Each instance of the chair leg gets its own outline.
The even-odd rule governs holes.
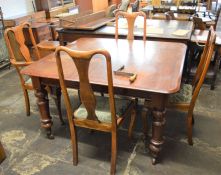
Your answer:
[[[142,119],[143,133],[145,138],[147,138],[147,137],[148,133],[147,135],[148,130],[147,123],[147,115],[148,109],[145,107],[143,107],[141,114]]]
[[[192,125],[196,124],[195,123],[194,115],[192,115]]]
[[[193,115],[192,114],[188,114],[187,119],[187,129],[188,143],[189,145],[193,145],[192,136],[192,131],[193,119]]]
[[[128,132],[128,138],[131,139],[132,138],[132,134],[135,122],[136,118],[136,110],[134,109],[132,109],[131,114],[129,127]]]
[[[78,148],[77,139],[77,135],[75,126],[71,125],[73,126],[70,126],[71,134],[71,140],[72,146],[73,160],[73,165],[75,165],[75,167],[78,163]]]
[[[65,123],[62,116],[61,107],[61,89],[56,87],[55,89],[51,87],[48,88],[50,89],[49,92],[50,94],[53,99],[57,109],[59,118],[62,125],[66,124]]]
[[[26,115],[29,116],[30,116],[30,103],[27,89],[24,89],[23,91],[25,99],[26,111]]]
[[[56,88],[56,98],[54,100],[56,107],[58,111],[59,118],[62,125],[66,124],[65,123],[62,116],[61,107],[61,89],[60,88]]]
[[[111,151],[111,171],[110,169],[111,173],[109,174],[114,175],[115,175],[116,169],[116,165],[117,151],[117,135],[116,131],[112,131],[111,135],[112,139],[112,143],[110,144],[112,144]]]

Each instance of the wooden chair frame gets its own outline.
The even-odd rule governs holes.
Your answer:
[[[144,20],[143,38],[144,42],[146,39],[146,14],[143,12],[142,11],[130,13],[126,12],[119,11],[116,15],[115,17],[116,21],[115,34],[115,39],[118,39],[118,26],[119,28],[118,22],[119,16],[122,16],[126,18],[127,19],[128,27],[128,32],[127,39],[129,40],[133,40],[134,38],[134,24],[137,17],[138,16],[143,16]]]
[[[33,47],[35,51],[36,57],[36,61],[40,59],[41,57],[36,43],[34,37],[31,27],[29,23],[26,22],[22,24],[15,27],[9,28],[6,29],[4,35],[6,42],[6,44],[8,48],[10,60],[11,63],[15,68],[19,76],[19,77],[24,95],[25,98],[26,114],[28,117],[30,114],[30,103],[28,94],[28,90],[34,90],[33,87],[32,83],[27,83],[24,78],[20,71],[23,67],[27,66],[33,63],[29,50],[25,43],[25,37],[23,31],[24,28],[27,27]],[[47,87],[47,89],[51,95],[55,102],[56,106],[58,110],[59,117],[62,124],[64,123],[61,112],[60,105],[60,94],[59,90],[54,91],[51,87]],[[22,61],[17,61],[16,58],[15,54],[13,50],[12,44],[10,40],[10,32],[14,35],[13,37],[17,43],[17,45],[23,59]]]
[[[214,52],[215,42],[216,35],[214,30],[212,26],[209,31],[209,32],[206,44],[202,54],[200,62],[198,66],[196,74],[192,82],[193,92],[192,98],[190,103],[188,104],[174,104],[168,103],[167,107],[170,108],[176,109],[189,112],[188,113],[187,116],[187,129],[188,141],[189,145],[193,145],[192,136],[192,126],[194,122],[193,116],[193,112],[198,95],[199,95],[200,89],[203,83],[210,64],[213,53]]]
[[[77,138],[75,126],[78,126],[95,130],[98,130],[111,133],[112,140],[111,159],[111,174],[115,174],[116,165],[117,149],[117,130],[118,126],[122,123],[125,117],[116,118],[116,113],[114,96],[113,81],[112,74],[111,57],[108,51],[99,49],[98,50],[84,51],[75,51],[63,46],[61,46],[56,49],[56,59],[58,70],[59,78],[63,96],[64,96],[64,100],[67,112],[70,129],[73,154],[73,162],[76,166],[78,162],[78,157]],[[111,115],[111,123],[106,123],[99,121],[95,113],[96,103],[96,99],[89,80],[88,69],[89,71],[89,65],[92,58],[95,54],[100,54],[104,56],[106,61],[107,77],[108,85],[109,103]],[[86,119],[82,119],[76,118],[72,110],[69,96],[67,91],[62,65],[61,57],[60,52],[62,51],[66,52],[72,59],[75,64],[79,76],[80,86],[80,95],[81,101],[85,107],[87,112],[87,116]],[[125,116],[131,113],[131,121],[128,133],[129,137],[131,137],[133,127],[135,119],[136,114],[134,108],[134,102],[132,102],[126,111]]]

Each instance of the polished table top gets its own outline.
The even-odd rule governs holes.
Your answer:
[[[70,48],[77,50],[88,50],[101,48],[110,51],[112,62],[112,69],[115,70],[124,65],[125,67],[124,71],[129,72],[137,73],[137,78],[134,83],[130,83],[127,77],[118,76],[114,75],[113,77],[114,87],[119,88],[160,93],[168,94],[177,92],[180,88],[182,73],[187,46],[185,44],[173,42],[147,41],[145,42],[141,40],[119,40],[103,38],[81,38],[69,45]],[[52,79],[58,79],[56,63],[54,54],[52,54],[28,66],[21,71],[25,74],[36,77],[40,77]],[[89,71],[89,77],[92,84],[99,85],[106,85],[107,83],[105,69],[105,59],[101,59],[100,56],[95,56],[99,58],[92,60]],[[78,75],[71,59],[63,59],[63,66],[65,78],[67,82],[78,82]]]

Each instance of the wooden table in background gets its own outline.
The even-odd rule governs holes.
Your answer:
[[[147,33],[147,40],[152,40],[171,41],[187,43],[190,39],[192,30],[193,30],[193,22],[191,21],[187,21],[167,20],[155,20],[147,19],[147,30],[148,32],[148,27],[159,29],[163,29],[163,33]],[[114,38],[115,32],[115,26],[107,26],[109,25],[96,29],[98,30],[77,30],[65,29],[61,29],[58,31],[59,35],[60,44],[62,45],[66,42],[71,42],[79,38],[84,37],[91,37],[110,38]],[[136,39],[142,39],[143,35],[143,29],[141,28],[135,28],[134,32],[135,38]],[[188,34],[183,36],[177,36],[172,33],[180,29],[185,30],[189,30]],[[125,28],[120,28],[119,31],[120,38],[124,38],[127,34],[127,29]]]
[[[119,40],[103,38],[82,38],[67,46],[72,49],[79,50],[88,50],[101,48],[108,50],[111,56],[113,71],[124,65],[126,72],[132,72],[137,74],[137,79],[131,84],[127,77],[113,75],[113,81],[115,94],[117,94],[142,98],[151,98],[154,108],[153,113],[152,136],[149,147],[153,158],[153,163],[155,163],[164,142],[163,137],[163,128],[165,124],[165,105],[168,95],[179,91],[187,46],[183,43],[154,41],[130,40]],[[49,111],[49,107],[47,95],[47,92],[44,85],[59,86],[59,79],[58,77],[56,63],[54,54],[52,54],[28,66],[22,70],[22,74],[25,74],[31,76],[34,88],[36,92],[37,101],[40,113],[41,121],[41,126],[51,132],[52,122]],[[105,59],[101,59],[97,54],[98,58],[91,61],[89,71],[89,78],[92,83],[92,87],[95,91],[102,92],[107,92],[107,82],[105,70]],[[62,59],[64,74],[67,87],[78,89],[79,85],[78,75],[73,62],[70,58]]]

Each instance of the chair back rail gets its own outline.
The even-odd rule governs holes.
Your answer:
[[[126,12],[120,11],[115,15],[116,22],[115,33],[115,39],[118,39],[118,30],[119,26],[118,22],[119,16],[122,16],[127,19],[128,28],[128,32],[127,39],[129,40],[133,40],[134,38],[134,25],[135,21],[138,16],[143,16],[144,20],[143,35],[143,39],[145,42],[146,38],[146,15],[143,11],[130,13]]]

